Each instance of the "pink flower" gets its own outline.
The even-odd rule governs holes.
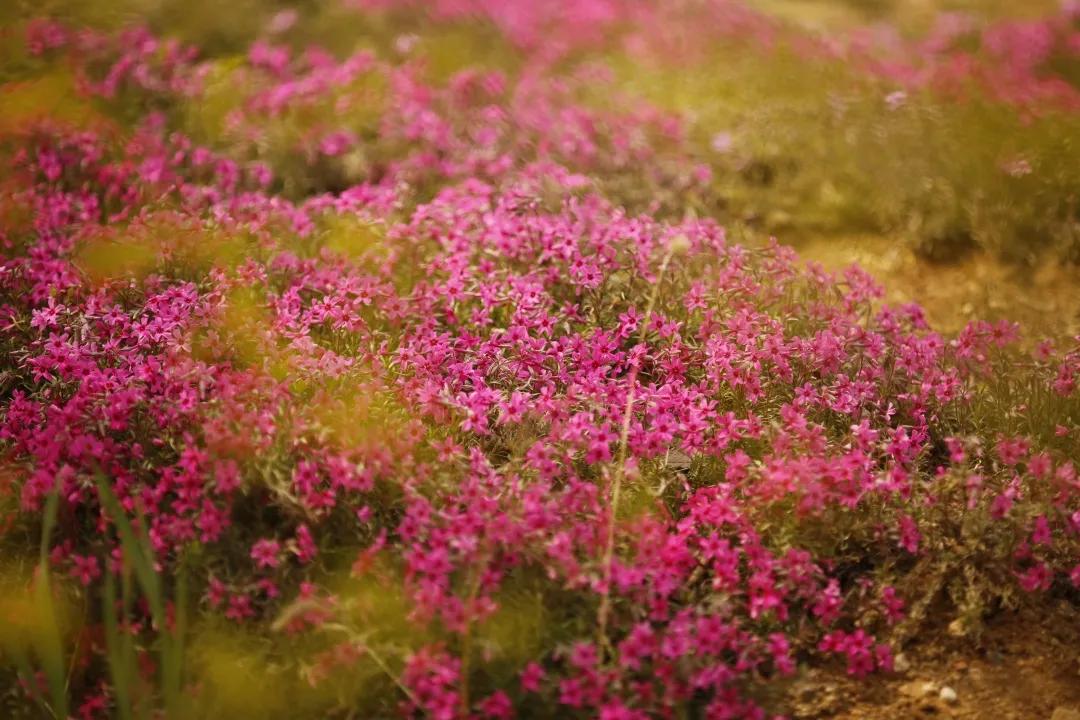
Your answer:
[[[497,691],[481,701],[477,706],[482,716],[496,720],[507,720],[514,717],[513,708],[510,698],[503,691]]]
[[[1039,545],[1048,546],[1052,544],[1052,536],[1049,523],[1045,515],[1041,515],[1035,518],[1034,527],[1032,531],[1031,539],[1034,544]]]
[[[229,597],[228,606],[225,612],[225,618],[235,621],[241,621],[254,616],[255,612],[252,606],[251,598],[245,594],[235,594]]]
[[[790,643],[785,635],[781,633],[774,633],[769,636],[769,649],[775,666],[782,675],[790,675],[794,673],[796,668],[790,652]]]
[[[1014,480],[1000,493],[995,497],[991,505],[991,515],[995,520],[1000,520],[1006,517],[1012,508],[1015,501],[1019,496],[1019,485],[1017,480]]]
[[[294,552],[301,563],[308,563],[312,561],[318,553],[318,548],[312,535],[311,531],[306,524],[302,524],[297,527]]]
[[[1022,438],[1008,438],[999,440],[996,446],[997,453],[1002,463],[1008,466],[1015,466],[1024,460],[1030,449],[1030,445],[1028,441]]]
[[[834,579],[830,579],[827,584],[825,589],[821,592],[813,607],[813,614],[821,619],[822,622],[827,625],[833,623],[839,615],[843,603],[843,599],[838,581]]]
[[[1044,591],[1050,588],[1053,578],[1053,574],[1049,567],[1044,563],[1039,562],[1033,565],[1023,572],[1018,574],[1018,579],[1021,586],[1025,591],[1029,592]]]
[[[351,132],[345,131],[339,131],[325,136],[319,143],[319,152],[327,156],[333,157],[343,154],[357,143],[357,139]]]
[[[101,570],[98,558],[93,556],[87,556],[72,554],[70,558],[72,565],[70,571],[71,575],[78,580],[84,587],[89,585],[101,575]]]
[[[909,515],[902,515],[899,520],[900,528],[900,546],[909,553],[917,554],[922,536],[915,521]]]
[[[228,594],[228,589],[224,583],[215,577],[211,576],[208,581],[207,596],[207,601],[211,608],[219,608],[225,601]]]
[[[905,604],[902,598],[899,597],[895,588],[891,586],[887,586],[882,589],[882,603],[884,607],[887,620],[890,624],[894,624],[900,621],[904,618],[904,612]]]
[[[640,668],[642,661],[646,660],[655,650],[655,634],[651,626],[646,623],[640,623],[635,625],[627,636],[619,645],[619,663],[623,666],[633,670]]]
[[[250,554],[251,558],[256,562],[257,567],[262,568],[275,568],[279,566],[281,561],[280,554],[280,543],[272,539],[262,539],[255,542],[252,547]]]
[[[545,676],[545,672],[540,665],[534,662],[529,662],[520,675],[522,689],[526,691],[535,693],[540,691],[541,684]]]

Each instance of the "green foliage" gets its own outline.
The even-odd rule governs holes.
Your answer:
[[[0,658],[5,658],[14,664],[31,697],[49,716],[62,719],[68,717],[67,667],[65,656],[65,628],[69,624],[65,610],[58,605],[60,586],[53,581],[49,568],[49,550],[51,537],[55,528],[60,500],[58,490],[54,489],[48,496],[43,514],[41,540],[37,565],[28,583],[24,581],[21,588],[5,588],[0,606],[0,617],[6,626],[0,632]],[[43,688],[38,681],[39,670],[46,680]]]
[[[117,598],[114,574],[106,572],[104,606],[110,672],[117,695],[117,708],[128,718],[150,716],[150,699],[136,697],[133,692],[136,663],[135,647],[130,633],[119,630],[125,622],[134,597],[132,574],[148,605],[153,626],[156,630],[160,668],[159,694],[168,717],[178,718],[182,716],[185,700],[182,692],[183,678],[184,637],[186,632],[186,581],[182,563],[177,571],[175,591],[177,602],[175,618],[167,616],[164,580],[156,568],[152,545],[143,521],[135,528],[103,475],[99,474],[96,479],[99,499],[116,526],[123,554],[120,603],[123,609],[122,616],[116,613]]]
[[[646,68],[637,60],[616,56],[612,62],[625,88],[665,108],[690,116],[699,153],[715,170],[714,196],[699,200],[704,211],[773,232],[783,231],[787,238],[866,231],[892,234],[932,259],[947,259],[967,250],[981,249],[1014,261],[1030,261],[1043,251],[1075,259],[1080,251],[1077,189],[1080,185],[1080,122],[1075,115],[1053,113],[1025,119],[1012,110],[975,98],[962,102],[943,100],[930,93],[916,93],[888,102],[891,88],[830,60],[809,60],[782,48],[768,54],[737,46],[717,47],[705,62],[677,66],[658,62]],[[726,134],[723,146],[713,139]]]

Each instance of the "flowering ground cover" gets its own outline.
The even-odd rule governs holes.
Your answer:
[[[238,3],[230,18],[162,2],[132,24],[123,7],[14,8],[4,20],[0,126],[0,418],[0,706],[9,717],[244,718],[774,717],[791,711],[786,690],[809,670],[833,667],[855,679],[892,671],[896,652],[942,625],[976,639],[988,614],[1006,608],[1039,609],[1080,600],[1080,337],[1032,337],[1010,320],[978,320],[946,335],[930,325],[918,304],[887,304],[881,284],[857,265],[830,272],[768,234],[874,229],[932,255],[970,250],[1007,261],[1076,260],[1077,7],[1025,21],[948,15],[924,35],[857,30],[824,38],[736,2],[382,2],[333,4]]]

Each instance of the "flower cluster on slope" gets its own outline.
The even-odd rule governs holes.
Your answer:
[[[133,92],[151,106],[132,127],[77,128],[37,123],[4,137],[14,171],[0,190],[0,322],[5,352],[1,437],[23,522],[33,527],[55,492],[62,519],[48,557],[89,594],[126,570],[117,524],[95,479],[101,477],[147,536],[159,573],[189,572],[201,615],[283,635],[309,652],[286,667],[312,685],[333,685],[374,668],[390,682],[385,692],[315,695],[310,715],[326,716],[347,701],[375,712],[443,718],[536,716],[675,717],[689,707],[711,718],[766,717],[769,686],[808,659],[840,656],[853,676],[892,667],[888,631],[929,602],[925,588],[953,593],[955,567],[975,567],[986,587],[1041,593],[1080,584],[1079,347],[1044,346],[1025,356],[1011,323],[974,323],[955,339],[933,332],[917,306],[883,307],[880,288],[858,267],[838,274],[802,262],[786,247],[745,248],[713,220],[672,215],[673,204],[616,205],[604,191],[628,176],[684,194],[706,179],[682,151],[679,122],[650,110],[596,110],[578,96],[596,76],[568,80],[464,71],[439,88],[417,69],[361,54],[340,61],[314,51],[296,59],[259,45],[240,71],[247,91],[223,123],[236,143],[228,155],[179,131],[181,103],[206,101],[214,79],[188,50],[135,32],[115,44],[91,33],[57,36],[38,26],[31,46],[55,53],[71,42],[82,91],[107,107]],[[115,696],[101,643],[79,643],[71,688],[87,718],[104,716]],[[144,606],[124,620],[148,656],[157,628]],[[299,146],[275,144],[275,132],[294,117],[310,132]],[[212,694],[212,678],[190,687],[195,699]]]

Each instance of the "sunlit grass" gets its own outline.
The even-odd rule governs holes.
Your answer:
[[[717,49],[707,62],[691,66],[645,65],[626,57],[612,61],[624,86],[662,107],[682,112],[691,120],[699,154],[715,167],[714,197],[705,200],[707,210],[796,240],[801,236],[868,231],[891,234],[929,258],[944,259],[976,248],[1015,261],[1029,262],[1042,253],[1075,258],[1080,244],[1075,213],[1080,123],[1073,114],[1053,113],[1025,121],[1015,111],[975,99],[952,103],[927,92],[902,93],[891,98],[896,89],[853,72],[836,61],[808,59],[781,49],[768,55],[745,49]]]

